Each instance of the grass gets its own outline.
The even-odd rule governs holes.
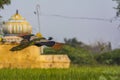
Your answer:
[[[118,66],[113,66],[115,67],[111,66],[110,67],[108,66],[103,66],[99,67],[81,67],[77,68],[61,69],[0,69],[0,80],[120,80],[120,67]]]

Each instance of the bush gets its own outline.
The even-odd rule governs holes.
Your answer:
[[[101,53],[95,53],[97,54],[90,53],[92,52],[83,48],[76,48],[69,45],[66,45],[62,47],[63,48],[59,50],[55,50],[51,48],[45,48],[45,54],[66,54],[68,55],[70,59],[72,64],[75,65],[94,65],[98,64],[102,65],[100,64],[105,65],[120,65],[120,49],[118,49],[111,51],[103,53],[99,54]]]
[[[98,63],[102,64],[113,65],[120,65],[120,49],[115,49],[117,50],[114,50],[110,52],[103,53],[97,56],[96,59],[98,62]]]
[[[72,63],[72,64],[83,65],[89,65],[97,63],[96,62],[94,59],[93,55],[92,54],[91,55],[89,51],[82,48],[75,48],[71,46],[67,45],[65,45],[61,48],[63,49],[57,50],[55,50],[51,48],[47,48],[43,51],[45,51],[45,54],[67,54],[70,59]]]

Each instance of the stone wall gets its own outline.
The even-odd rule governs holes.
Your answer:
[[[10,45],[0,45],[0,68],[69,68],[70,64],[70,61],[67,55],[41,55],[40,52],[40,48],[36,46],[31,46],[22,50],[18,51],[13,51],[15,52],[10,51],[11,48],[17,45],[12,45],[8,44]]]

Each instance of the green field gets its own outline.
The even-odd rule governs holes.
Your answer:
[[[90,66],[92,67],[87,67],[83,66],[85,67],[74,68],[64,69],[0,69],[0,80],[120,80],[120,67],[118,66],[113,66],[115,67],[111,66],[110,67],[108,66],[94,67]]]

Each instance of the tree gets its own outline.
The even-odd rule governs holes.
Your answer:
[[[4,5],[9,5],[11,2],[11,0],[0,0],[0,8],[3,9],[4,9]]]
[[[0,9],[4,9],[4,5],[9,5],[11,2],[11,0],[0,0]],[[0,16],[0,34],[1,34],[2,27],[1,29],[2,26],[2,24],[1,20],[2,16]]]
[[[72,45],[70,46],[77,47],[82,47],[80,46],[85,45],[83,42],[79,41],[75,38],[69,39],[64,38],[64,40],[65,44]]]
[[[113,7],[117,10],[116,15],[118,18],[120,15],[120,0],[112,0],[117,2],[117,7]]]

